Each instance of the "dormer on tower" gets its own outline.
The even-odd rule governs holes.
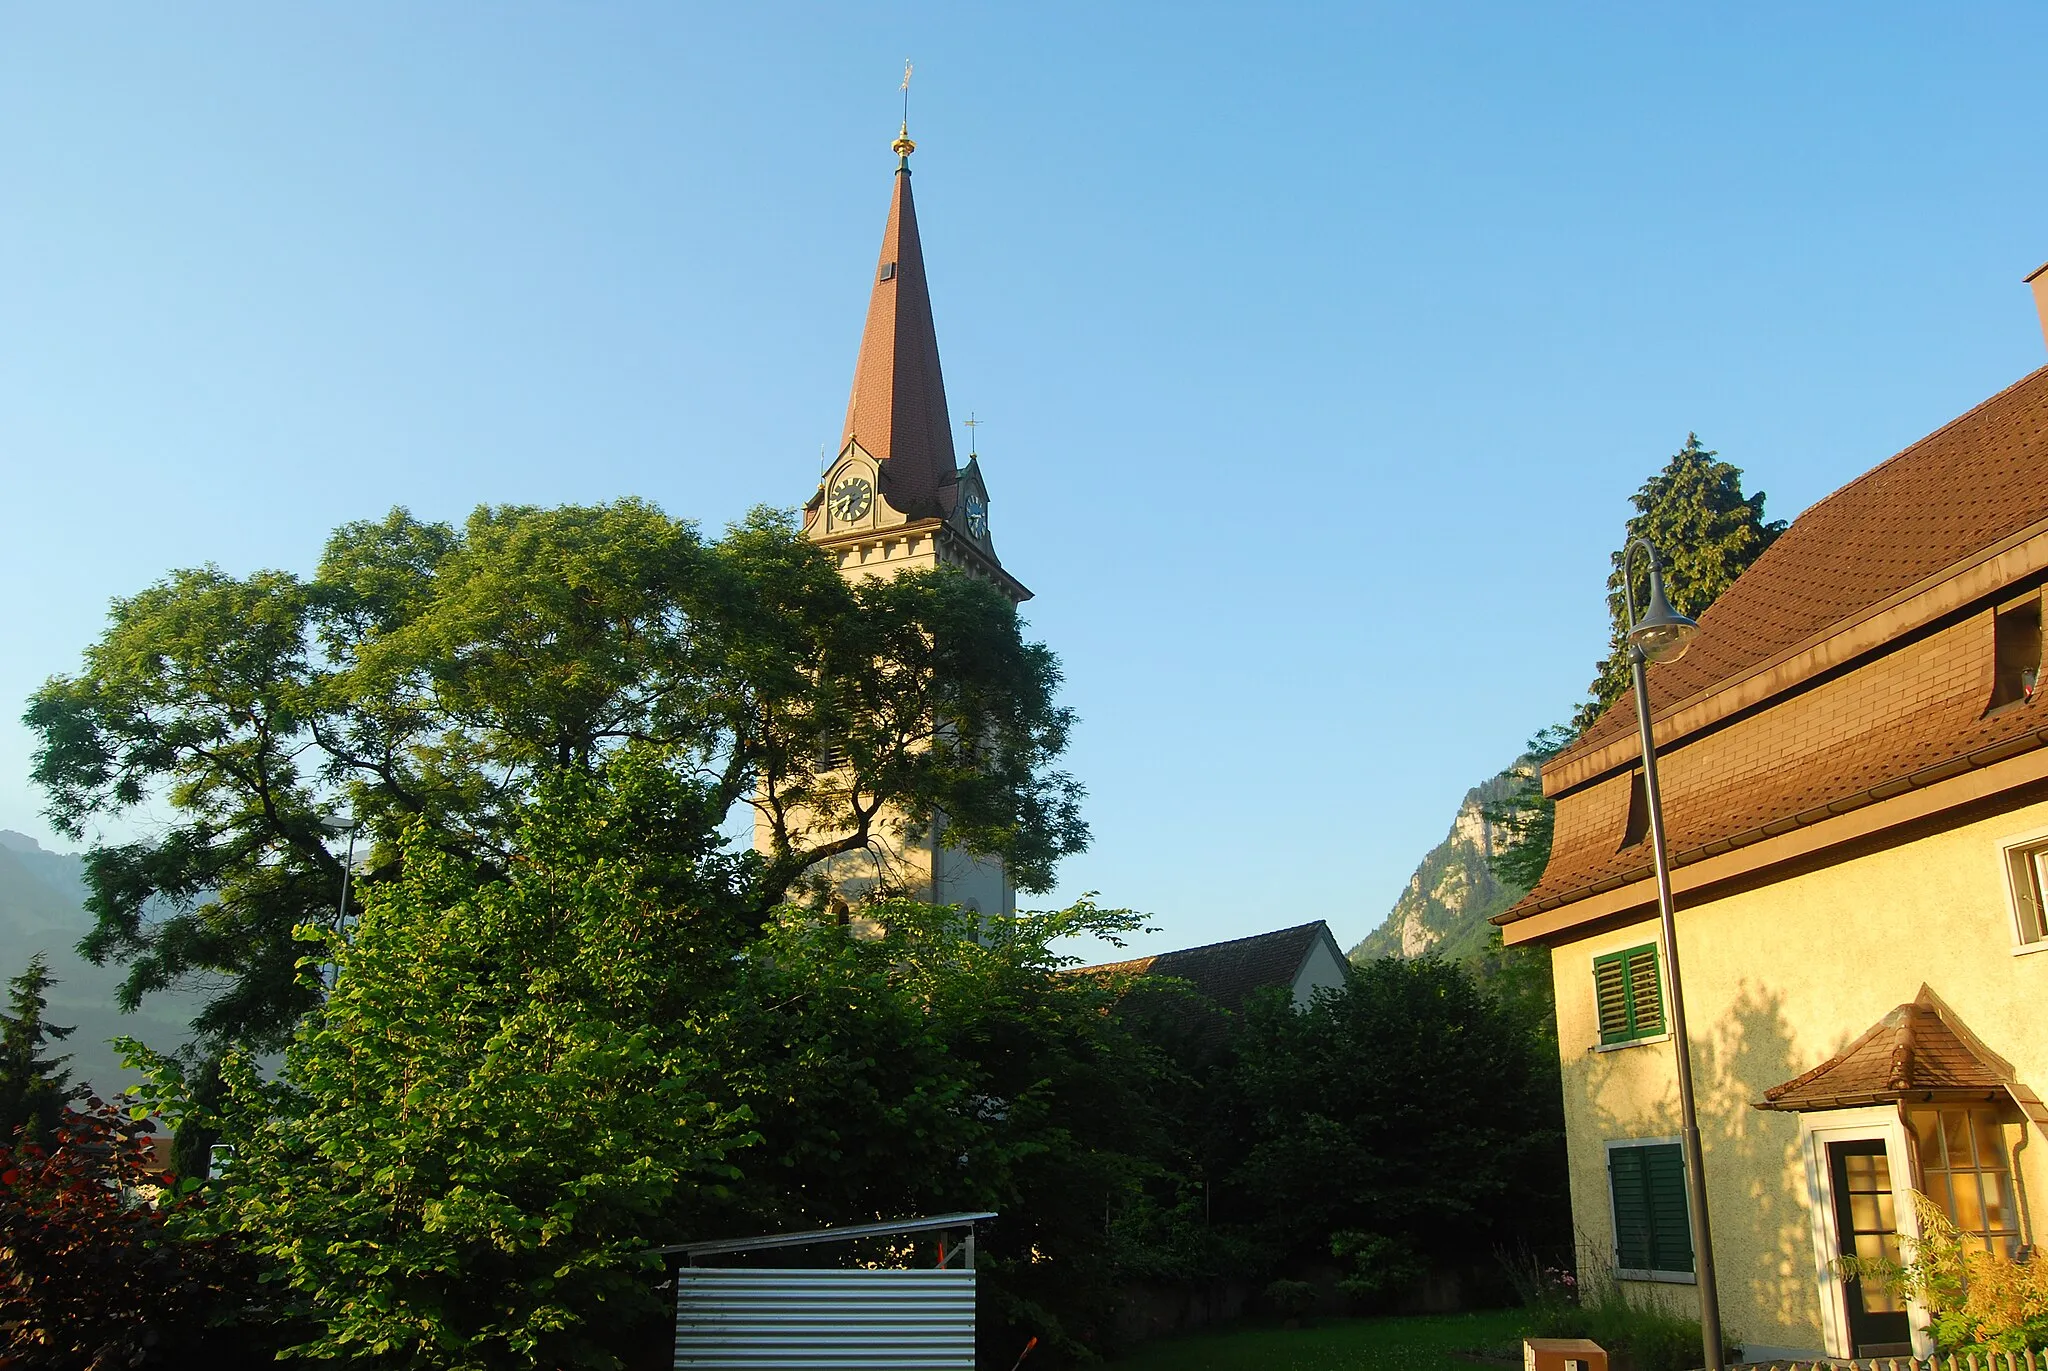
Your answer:
[[[993,581],[1019,603],[1031,593],[1003,569],[992,545],[987,488],[972,454],[964,467],[957,464],[911,184],[909,154],[916,149],[904,128],[893,145],[899,160],[838,453],[803,512],[806,535],[833,551],[844,575],[891,574],[919,567],[954,565]]]

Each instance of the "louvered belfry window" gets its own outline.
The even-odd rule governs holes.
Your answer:
[[[1595,958],[1593,964],[1600,1039],[1603,1045],[1621,1043],[1661,1035],[1665,1029],[1656,944],[1648,944]]]
[[[1683,1160],[1680,1145],[1673,1143],[1609,1146],[1608,1160],[1615,1233],[1615,1263],[1619,1273],[1670,1276],[1688,1275],[1694,1271]]]

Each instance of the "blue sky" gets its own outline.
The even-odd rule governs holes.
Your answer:
[[[108,601],[184,564],[308,569],[327,529],[396,505],[451,519],[480,502],[592,502],[637,493],[715,529],[756,503],[799,503],[840,424],[889,185],[899,70],[911,55],[920,214],[954,416],[978,412],[998,547],[1036,596],[1027,615],[1065,662],[1096,846],[1067,865],[1058,898],[1088,889],[1159,917],[1151,947],[1191,944],[1324,916],[1347,946],[1378,922],[1465,792],[1576,701],[1604,642],[1603,565],[1638,484],[1695,429],[1789,515],[2048,359],[2021,277],[2048,256],[2048,115],[2039,84],[2048,8],[1895,6],[423,5],[9,7],[0,33],[0,824],[51,840],[30,785],[20,702],[95,636]]]

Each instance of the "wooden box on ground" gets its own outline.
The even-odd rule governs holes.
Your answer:
[[[1526,1339],[1524,1343],[1524,1371],[1609,1371],[1608,1353],[1596,1343],[1583,1339]]]

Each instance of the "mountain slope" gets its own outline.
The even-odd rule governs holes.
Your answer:
[[[38,950],[46,955],[55,982],[49,990],[47,1020],[59,1026],[76,1026],[77,1032],[64,1042],[73,1079],[88,1083],[103,1094],[119,1091],[136,1078],[123,1070],[106,1040],[117,1035],[133,1036],[160,1050],[172,1050],[189,1039],[188,1021],[203,1001],[197,993],[173,991],[150,995],[135,1014],[121,1014],[114,996],[126,973],[119,965],[95,966],[78,955],[74,947],[95,922],[83,905],[86,892],[81,854],[48,852],[31,837],[0,829],[0,983],[20,973]]]
[[[1530,763],[1524,758],[1466,793],[1445,839],[1425,855],[1385,921],[1349,952],[1353,961],[1389,956],[1412,958],[1434,953],[1459,962],[1484,956],[1491,947],[1492,930],[1487,919],[1508,907],[1525,892],[1518,887],[1504,885],[1491,871],[1488,859],[1497,851],[1500,837],[1482,811],[1506,797],[1529,772]]]

